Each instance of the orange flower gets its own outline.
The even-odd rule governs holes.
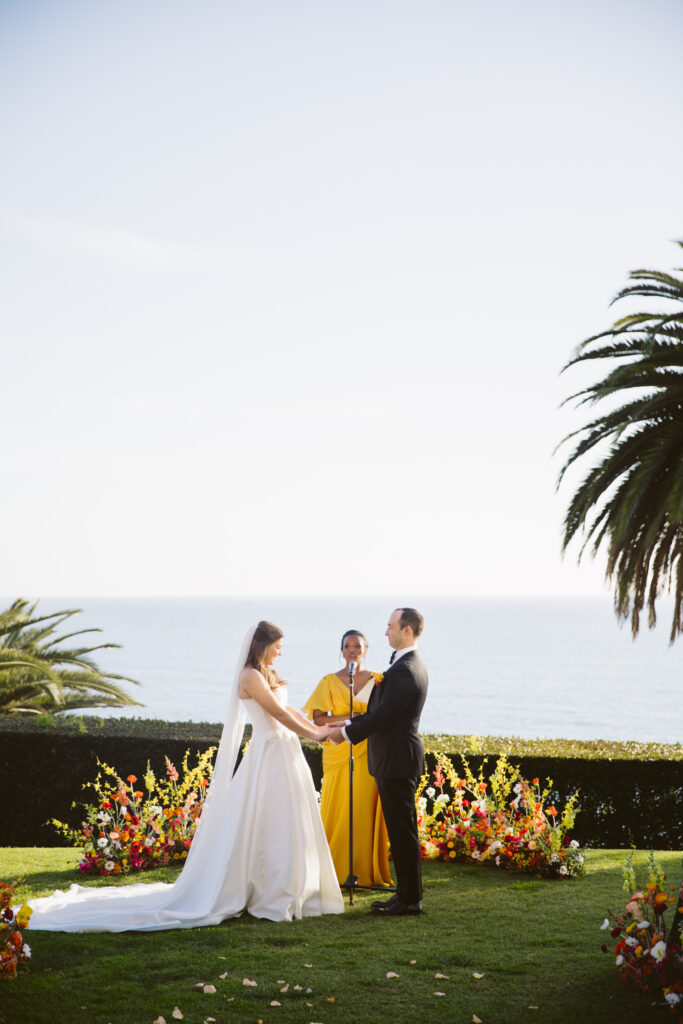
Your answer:
[[[480,792],[484,792],[487,788],[487,784],[483,782],[479,784],[478,788]]]
[[[16,931],[11,934],[11,941],[17,948],[21,946],[23,942],[22,936],[20,932]]]
[[[137,781],[137,777],[132,774],[127,777],[127,781],[132,784],[133,784]]]
[[[558,812],[557,812],[556,808],[552,805],[547,808],[547,814],[549,814],[554,817],[556,817]]]
[[[539,781],[540,780],[536,777],[532,779],[532,784],[534,785],[538,785]]]
[[[143,793],[142,791],[135,791],[134,796],[138,799],[142,798],[144,794]]]

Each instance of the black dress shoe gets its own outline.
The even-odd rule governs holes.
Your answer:
[[[415,916],[422,914],[422,906],[421,901],[411,905],[407,905],[397,899],[396,901],[387,903],[381,906],[373,907],[371,912],[379,916]]]
[[[398,901],[399,898],[397,893],[393,893],[388,899],[384,900],[375,900],[371,902],[371,907],[372,909],[388,906]]]

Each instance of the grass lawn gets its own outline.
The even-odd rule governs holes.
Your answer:
[[[368,913],[371,895],[361,895],[345,914],[277,924],[243,917],[212,928],[151,933],[97,934],[26,933],[34,953],[29,966],[12,981],[0,982],[0,1024],[151,1024],[161,1015],[171,1024],[174,1007],[179,1007],[187,1024],[246,1022],[253,1024],[382,1024],[470,1024],[476,1014],[484,1024],[576,1022],[583,1024],[633,1024],[670,1019],[665,1010],[651,1008],[649,999],[620,982],[612,957],[599,951],[607,933],[599,931],[607,907],[622,909],[621,851],[588,851],[586,877],[571,882],[539,880],[485,867],[431,863],[425,865],[425,914],[419,918],[378,919]],[[25,876],[21,897],[44,895],[73,883],[78,854],[74,849],[0,849],[0,881]],[[657,855],[671,882],[680,880],[680,853],[664,852]],[[144,876],[147,881],[173,879],[175,872],[169,869]],[[216,985],[215,995],[193,990],[199,981]],[[256,987],[244,987],[244,977],[257,981]]]

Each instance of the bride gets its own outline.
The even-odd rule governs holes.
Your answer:
[[[68,892],[28,901],[33,910],[30,929],[74,932],[176,929],[212,925],[245,912],[274,921],[343,912],[343,901],[323,828],[312,780],[297,735],[323,742],[330,726],[317,727],[286,704],[286,688],[272,666],[281,652],[282,630],[263,620],[247,633],[238,662],[212,781],[185,866],[175,883],[139,883],[124,887],[88,888],[73,884]],[[253,724],[252,739],[237,771],[233,774],[245,723],[245,710]]]

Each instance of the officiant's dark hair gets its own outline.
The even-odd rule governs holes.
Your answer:
[[[417,639],[423,631],[424,619],[422,615],[414,608],[400,608],[396,610],[401,612],[399,623],[400,628],[402,629],[408,626],[412,628],[414,637]]]
[[[341,639],[340,649],[343,653],[344,643],[346,639],[351,636],[356,636],[360,638],[363,642],[365,647],[365,651],[367,651],[369,645],[367,639],[364,634],[360,631],[355,629],[351,629],[346,631],[343,635]]]
[[[270,667],[263,665],[263,658],[266,648],[284,636],[283,631],[276,625],[263,619],[258,624],[253,636],[245,664],[254,668],[263,675],[272,689],[282,684],[277,673]]]

